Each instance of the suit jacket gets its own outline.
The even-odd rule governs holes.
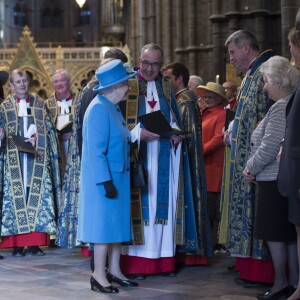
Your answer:
[[[269,181],[276,180],[277,178],[279,168],[279,164],[276,159],[278,153],[280,148],[280,144],[284,137],[286,124],[286,119],[285,114],[287,105],[292,93],[279,100],[271,107],[263,120],[258,125],[251,137],[251,154],[249,159],[247,162],[247,168],[249,169],[250,173],[256,175],[256,181]]]
[[[287,116],[287,122],[282,154],[281,155],[279,171],[278,178],[278,187],[281,194],[290,198],[295,199],[300,198],[299,191],[300,193],[300,182],[299,178],[300,164],[300,140],[299,136],[300,126],[300,88],[299,86],[292,96],[286,110]]]

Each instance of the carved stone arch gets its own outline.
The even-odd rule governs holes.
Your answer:
[[[71,82],[72,87],[76,89],[81,90],[86,83],[92,78],[91,73],[92,75],[92,72],[96,71],[97,67],[88,66],[88,67],[82,69],[76,74],[72,77]],[[84,85],[81,83],[85,82],[85,84]]]
[[[31,33],[28,27],[25,26],[22,33],[22,37],[20,39],[17,50],[14,56],[12,61],[11,61],[9,70],[10,72],[16,69],[20,69],[31,72],[33,76],[33,79],[38,81],[40,85],[40,88],[44,90],[47,95],[50,95],[50,93],[53,89],[51,79],[47,71],[46,64],[44,60],[40,55],[36,48],[36,44],[33,41],[33,37],[31,37]],[[39,92],[37,91],[29,91],[32,92]]]
[[[45,74],[36,69],[29,65],[26,65],[19,68],[23,70],[31,73],[33,77],[32,76],[31,83],[33,82],[33,81],[38,83],[40,85],[30,85],[30,93],[35,94],[39,94],[40,91],[43,90],[45,91],[47,96],[49,96],[53,91],[53,86],[51,82],[49,82],[49,77]]]

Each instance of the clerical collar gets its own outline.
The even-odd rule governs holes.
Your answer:
[[[248,68],[249,71],[253,66],[254,63],[258,56],[254,58],[251,62]]]
[[[20,98],[16,95],[17,104],[18,103],[20,103],[20,100],[26,99],[26,103],[30,103],[30,97],[28,94],[27,98]]]
[[[61,101],[66,100],[66,101],[74,99],[73,98],[72,92],[66,99],[61,99],[61,100],[56,97],[57,102],[58,101]]]

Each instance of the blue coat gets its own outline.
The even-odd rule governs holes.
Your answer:
[[[83,242],[96,243],[109,243],[130,241],[130,149],[129,145],[130,137],[130,133],[118,106],[113,104],[103,96],[97,95],[89,106],[86,112],[83,123],[83,143],[81,167],[80,192],[78,223],[78,239]],[[117,191],[117,197],[112,199],[105,197],[105,191],[103,183],[111,179]]]

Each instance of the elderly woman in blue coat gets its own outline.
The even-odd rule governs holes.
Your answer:
[[[137,72],[127,73],[120,60],[112,60],[98,68],[96,75],[100,84],[93,89],[100,93],[93,99],[86,112],[83,124],[83,143],[81,169],[80,193],[78,227],[78,238],[83,242],[94,243],[95,269],[90,280],[91,290],[107,293],[118,293],[118,289],[110,284],[115,282],[122,286],[137,286],[137,283],[129,280],[122,274],[119,264],[121,243],[131,241],[130,218],[130,145],[131,135],[118,106],[118,102],[124,100],[128,90],[128,79],[136,75]],[[109,258],[109,273],[105,271],[107,254]]]

